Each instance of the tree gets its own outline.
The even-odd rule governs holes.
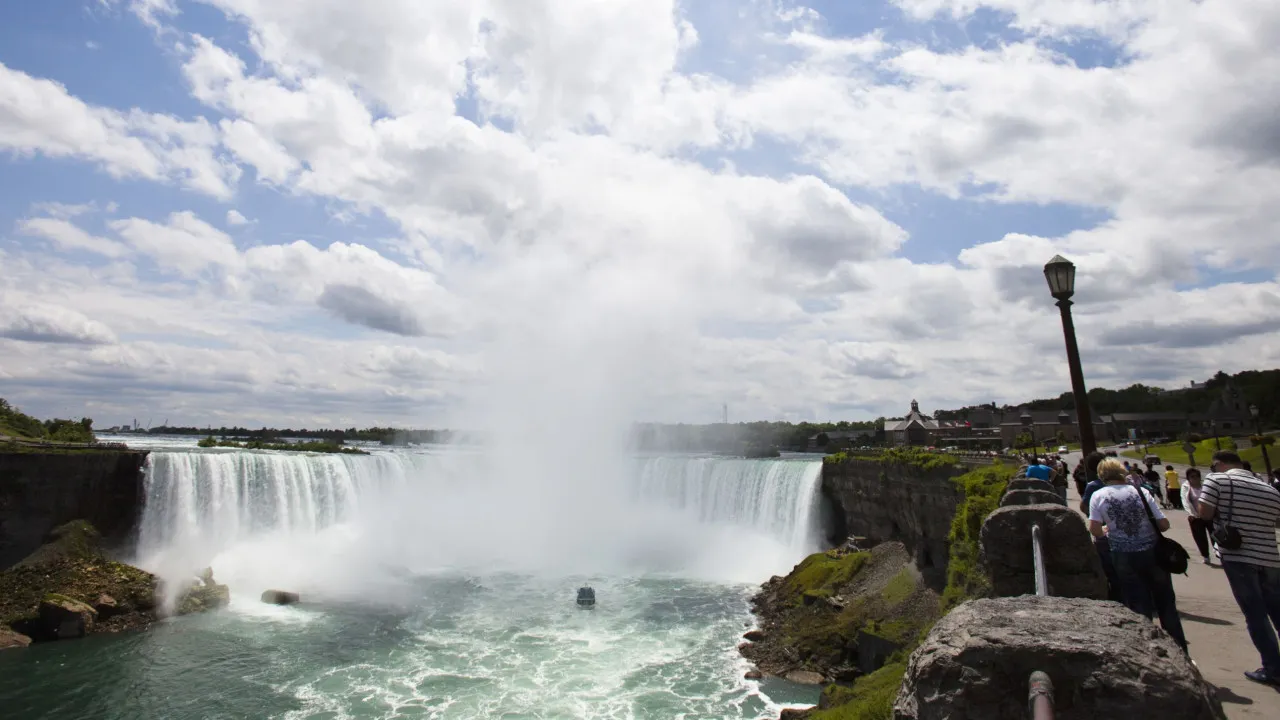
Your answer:
[[[830,440],[828,435],[824,432],[817,434],[815,439],[816,445],[821,448],[825,448],[829,444]]]

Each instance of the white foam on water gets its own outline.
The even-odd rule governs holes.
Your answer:
[[[168,578],[185,578],[206,565],[234,591],[230,612],[250,622],[324,633],[327,603],[396,607],[411,638],[375,662],[364,660],[301,676],[284,688],[303,705],[293,716],[374,717],[394,716],[484,718],[508,714],[538,717],[752,717],[780,709],[754,682],[742,680],[747,665],[734,649],[749,615],[747,598],[756,584],[792,565],[818,545],[819,462],[683,457],[634,458],[627,474],[584,498],[569,498],[562,489],[493,473],[496,465],[482,453],[434,450],[378,451],[366,456],[232,451],[153,451],[146,468],[146,502],[140,532],[138,563]],[[268,588],[301,592],[308,605],[284,608],[262,604],[256,598]],[[572,603],[578,583],[596,586],[601,605],[587,612]]]

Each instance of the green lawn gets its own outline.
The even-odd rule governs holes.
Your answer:
[[[1181,441],[1176,443],[1149,446],[1145,454],[1154,454],[1160,457],[1163,463],[1171,463],[1188,464],[1188,454],[1183,450]],[[1195,466],[1207,466],[1217,447],[1213,438],[1208,438],[1196,444],[1197,448],[1194,453]],[[1262,472],[1265,468],[1261,447],[1256,446],[1237,451],[1243,460],[1250,462],[1256,471]],[[1124,457],[1141,460],[1144,456],[1142,449],[1138,446],[1119,453]],[[1273,467],[1277,466],[1277,446],[1273,445],[1268,448],[1268,453],[1272,458]],[[1230,447],[1224,443],[1224,448]]]

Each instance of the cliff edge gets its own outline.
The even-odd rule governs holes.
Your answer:
[[[53,450],[13,452],[0,449],[0,568],[9,567],[37,549],[54,528],[76,519],[84,519],[100,531],[103,543],[108,547],[121,548],[129,544],[143,505],[143,468],[148,454],[144,451],[109,449]]]

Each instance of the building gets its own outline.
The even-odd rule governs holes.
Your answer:
[[[1061,410],[1032,411],[1021,407],[1017,411],[1000,413],[1000,435],[1005,447],[1019,447],[1018,436],[1031,439],[1033,444],[1040,447],[1054,447],[1064,444],[1080,442],[1079,424],[1074,410],[1060,409]],[[1095,439],[1101,441],[1110,436],[1106,422],[1103,417],[1093,416],[1092,421]]]
[[[860,429],[824,432],[816,434],[808,438],[806,450],[810,452],[833,452],[870,444],[878,442],[880,434],[879,429]],[[826,442],[822,442],[824,435]]]
[[[936,444],[939,433],[939,423],[932,418],[921,414],[916,400],[911,400],[910,412],[905,418],[893,420],[886,420],[884,424],[884,433],[887,444],[894,446],[930,446]]]

